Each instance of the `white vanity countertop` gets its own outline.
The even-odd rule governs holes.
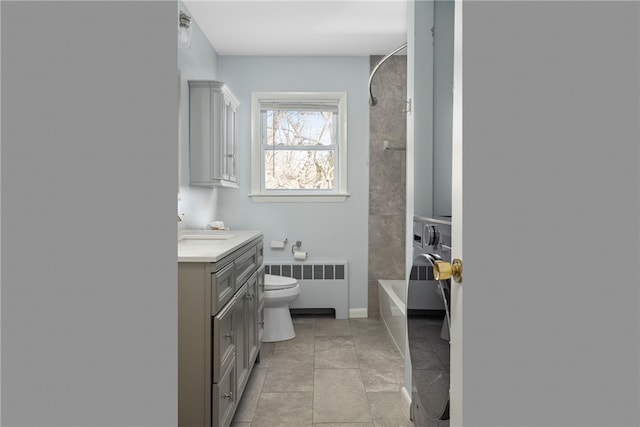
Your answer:
[[[178,262],[216,262],[220,260],[245,244],[262,235],[262,231],[248,230],[224,230],[220,231],[206,230],[181,230],[178,236]]]

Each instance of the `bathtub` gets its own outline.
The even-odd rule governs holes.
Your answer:
[[[403,357],[405,357],[406,323],[406,306],[405,302],[406,288],[406,282],[403,280],[378,280],[378,292],[380,312],[381,317],[393,341]]]

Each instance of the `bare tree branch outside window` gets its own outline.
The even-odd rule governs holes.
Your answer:
[[[337,122],[335,113],[327,111],[266,110],[266,138],[264,150],[265,189],[284,189],[288,190],[305,189],[333,190],[336,184],[335,174],[336,154],[335,127]]]

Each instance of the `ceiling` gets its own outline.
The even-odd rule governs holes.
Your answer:
[[[184,4],[219,55],[292,56],[356,56],[383,55],[406,43],[407,23],[407,0],[228,0],[190,1],[186,0]]]

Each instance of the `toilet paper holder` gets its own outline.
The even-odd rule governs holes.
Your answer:
[[[291,250],[292,254],[295,254],[295,251],[300,249],[302,244],[302,242],[300,241],[296,241],[295,245],[292,246]]]

